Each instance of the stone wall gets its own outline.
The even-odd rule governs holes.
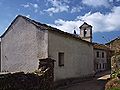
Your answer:
[[[120,37],[117,38],[106,44],[106,45],[110,47],[111,51],[109,54],[109,56],[113,57],[111,59],[111,63],[112,69],[113,71],[118,69],[120,66],[120,58],[119,60],[120,52]],[[109,67],[110,67],[110,66],[109,65]]]
[[[120,38],[117,38],[112,41],[106,44],[107,45],[111,48],[112,51],[113,49],[114,53],[120,53]]]
[[[40,60],[39,70],[36,71],[32,73],[29,73],[25,74],[24,72],[10,73],[4,74],[0,74],[0,90],[53,90],[53,66],[54,66],[53,62],[49,61],[52,59],[44,59]],[[47,68],[44,68],[45,67]]]

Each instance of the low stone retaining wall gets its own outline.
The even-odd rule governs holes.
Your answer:
[[[52,84],[51,86],[52,78],[49,77],[48,72],[46,72],[41,75],[36,74],[32,73],[28,73],[26,74],[23,72],[17,72],[19,73],[15,73],[11,74],[12,73],[4,74],[0,75],[0,90],[52,90]]]
[[[38,70],[32,73],[26,73],[26,74],[23,72],[10,73],[4,74],[0,74],[0,90],[53,90],[53,83],[54,79],[53,72],[53,68],[54,64],[53,64],[54,62],[52,61],[51,63],[51,59],[41,59],[40,61],[40,65]]]

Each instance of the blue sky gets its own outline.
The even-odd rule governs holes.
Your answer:
[[[76,30],[79,35],[79,27],[84,21],[93,26],[93,41],[96,42],[101,43],[105,43],[119,36],[120,36],[120,0],[0,0],[0,35],[2,35],[5,30],[16,16],[17,15],[19,14],[24,15],[35,20],[39,21],[39,22],[47,24],[57,28],[66,32],[73,33],[74,29]]]

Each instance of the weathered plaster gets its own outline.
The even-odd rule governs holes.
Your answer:
[[[62,34],[56,33],[52,31],[49,31],[49,51],[48,49],[49,53],[49,57],[50,57],[56,60],[54,68],[54,74],[55,80],[65,79],[67,78],[78,77],[89,76],[89,75],[94,73],[94,69],[93,56],[93,48],[91,44],[86,43],[83,41],[77,40],[73,38],[66,36]],[[64,52],[64,65],[63,67],[59,67],[58,64],[58,52]]]
[[[43,58],[47,56],[47,41],[45,37],[48,35],[41,32],[44,32],[37,29],[35,25],[32,24],[21,17],[19,17],[13,24],[9,29],[10,29],[2,39],[1,41],[2,43],[2,71],[14,72],[17,71],[32,72],[38,69],[39,61],[38,59],[41,58]],[[44,53],[43,51],[44,49]],[[43,34],[45,35],[42,35]]]

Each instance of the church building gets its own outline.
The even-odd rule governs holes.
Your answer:
[[[38,69],[39,63],[39,59],[50,58],[56,60],[54,64],[54,74],[55,80],[59,80],[61,79],[81,77],[90,76],[94,74],[94,66],[93,51],[93,47],[92,43],[81,39],[80,36],[77,36],[60,30],[35,21],[28,18],[20,15],[16,17],[16,18],[11,24],[6,31],[1,37],[2,61],[1,60],[2,66],[2,71],[5,72],[12,72],[21,71],[28,72],[32,72]]]
[[[18,15],[13,21],[6,31],[5,32],[1,37],[1,68],[2,72],[18,72],[16,71],[32,72],[39,69],[39,59],[51,58],[55,60],[54,65],[54,79],[55,81],[63,79],[72,78],[82,77],[86,77],[94,75],[95,71],[94,63],[95,61],[94,55],[95,50],[92,41],[92,26],[85,23],[84,24],[80,26],[80,35],[76,35],[65,32],[62,31],[56,28],[54,28],[45,24],[42,24],[26,17],[21,15]],[[104,54],[104,58],[105,56],[107,54]]]

